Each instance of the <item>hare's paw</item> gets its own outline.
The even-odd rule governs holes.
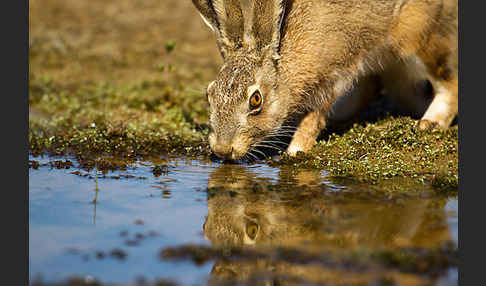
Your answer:
[[[417,128],[421,130],[429,130],[431,129],[440,127],[440,125],[436,122],[426,119],[422,119],[417,122]]]
[[[302,120],[293,136],[292,140],[289,145],[287,149],[286,153],[294,157],[300,151],[305,153],[309,151],[313,146],[321,130],[325,126],[325,121],[320,110],[316,110],[318,111],[309,112]]]
[[[296,156],[298,152],[304,152],[304,153],[310,150],[312,147],[315,140],[311,142],[307,141],[308,142],[296,142],[296,140],[292,140],[291,144],[288,147],[286,151],[286,153],[290,155],[291,156]]]
[[[294,156],[299,152],[303,152],[305,153],[309,151],[313,146],[318,136],[320,130],[316,128],[304,128],[304,126],[300,126],[298,130],[295,133],[286,151],[287,154]]]

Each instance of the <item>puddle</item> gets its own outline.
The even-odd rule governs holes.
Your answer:
[[[272,168],[264,164],[244,165],[224,165],[201,159],[163,159],[140,162],[134,168],[102,174],[75,168],[76,162],[67,169],[41,165],[56,159],[29,157],[41,163],[37,169],[29,168],[29,273],[31,283],[40,279],[46,283],[54,283],[73,277],[82,277],[108,283],[130,284],[142,277],[149,281],[168,279],[180,285],[196,285],[217,284],[222,281],[237,281],[253,285],[270,282],[279,285],[457,285],[457,269],[447,254],[458,244],[458,198],[435,197],[426,189],[417,192],[390,194],[362,185],[346,186],[329,181],[325,173],[287,168]],[[154,172],[154,165],[165,166],[161,172]]]

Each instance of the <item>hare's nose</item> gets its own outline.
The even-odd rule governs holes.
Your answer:
[[[219,157],[223,159],[230,159],[232,154],[233,149],[231,145],[221,144],[219,144],[213,147],[213,152]]]

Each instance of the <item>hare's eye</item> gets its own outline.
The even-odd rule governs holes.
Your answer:
[[[249,103],[251,109],[255,109],[261,106],[263,100],[262,96],[258,90],[257,90],[251,95]]]

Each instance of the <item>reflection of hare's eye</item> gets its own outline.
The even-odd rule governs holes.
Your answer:
[[[251,95],[250,100],[250,107],[251,109],[255,109],[259,107],[261,105],[262,101],[262,96],[258,90],[257,90]]]
[[[252,223],[254,222],[249,222],[248,224],[247,222],[246,231],[247,235],[253,240],[256,238],[259,228],[258,224]]]

